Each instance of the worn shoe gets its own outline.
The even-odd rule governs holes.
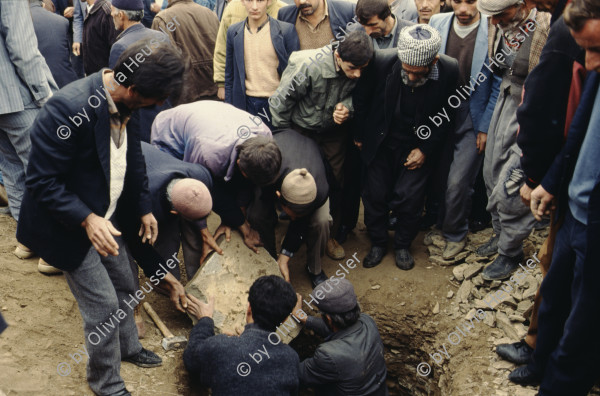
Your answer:
[[[334,260],[342,260],[345,256],[345,252],[343,248],[335,239],[332,238],[328,240],[326,250],[327,255]]]
[[[52,275],[63,274],[62,270],[59,269],[51,265],[46,262],[41,258],[39,258],[38,265],[38,271],[43,274],[48,275]]]
[[[541,382],[541,378],[538,377],[528,369],[526,365],[518,367],[509,374],[508,379],[514,383],[524,386],[538,386]]]
[[[515,343],[509,344],[501,344],[496,347],[496,353],[503,359],[511,362],[517,364],[524,364],[528,363],[531,356],[534,350],[523,340]]]
[[[436,229],[433,229],[425,234],[423,241],[424,246],[428,246],[433,244],[433,237],[439,235],[440,235],[440,230]]]
[[[22,259],[28,259],[34,257],[35,257],[35,253],[31,250],[19,242],[13,253],[19,258]]]
[[[134,309],[134,318],[135,322],[138,332],[138,338],[142,340],[145,336],[146,330],[144,321],[141,312],[141,304],[138,304]]]
[[[408,249],[395,249],[395,259],[397,267],[403,270],[411,270],[414,266],[414,258],[410,253]]]
[[[482,278],[489,281],[494,280],[503,280],[510,277],[510,275],[519,267],[519,263],[523,261],[524,255],[522,254],[514,257],[510,257],[505,255],[499,254],[497,258],[489,265],[483,270],[482,274]]]
[[[306,266],[306,270],[311,281],[313,288],[314,288],[320,284],[328,279],[323,270],[318,274],[312,274]]]
[[[372,268],[378,265],[386,254],[387,250],[385,247],[372,246],[369,252],[363,260],[363,268]]]
[[[139,353],[133,356],[121,360],[132,363],[140,367],[148,368],[162,366],[162,359],[157,355],[153,352],[143,348]]]
[[[398,223],[398,219],[394,214],[390,213],[389,215],[388,222],[388,229],[389,231],[393,231],[396,230],[396,227]]]
[[[131,393],[125,388],[120,391],[111,394],[108,396],[131,396]]]
[[[452,259],[464,249],[466,245],[466,238],[458,242],[455,242],[447,241],[445,248],[442,254],[442,258],[445,260],[449,260]]]
[[[497,253],[498,249],[498,247],[499,235],[492,235],[492,237],[484,244],[480,246],[476,249],[475,253],[480,256],[486,256],[484,257],[491,256]]]
[[[345,225],[341,225],[339,229],[335,238],[336,241],[340,244],[342,244],[346,242],[349,232],[350,234],[351,229]]]

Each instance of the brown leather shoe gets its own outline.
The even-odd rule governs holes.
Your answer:
[[[343,248],[335,239],[332,238],[328,240],[326,250],[327,255],[331,258],[335,260],[342,260],[345,256],[345,252]]]
[[[22,259],[28,259],[36,256],[36,254],[31,250],[19,242],[13,253],[19,258]]]

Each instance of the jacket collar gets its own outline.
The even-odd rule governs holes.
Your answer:
[[[176,4],[183,3],[196,3],[192,0],[169,0],[167,8],[169,8],[174,5]]]
[[[118,40],[130,33],[137,32],[135,31],[140,31],[145,29],[145,26],[140,22],[138,22],[120,33],[117,37],[116,40]]]

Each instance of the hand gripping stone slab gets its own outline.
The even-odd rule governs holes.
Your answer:
[[[259,254],[255,253],[245,246],[241,235],[234,230],[231,234],[231,241],[227,242],[224,238],[220,238],[220,246],[223,250],[223,256],[213,252],[185,288],[186,292],[196,297],[204,302],[208,302],[208,296],[215,295],[215,306],[213,318],[215,326],[215,333],[219,334],[224,332],[236,334],[236,329],[243,329],[246,323],[245,317],[248,303],[248,292],[250,287],[257,278],[266,275],[272,275],[281,276],[277,263],[264,248],[259,248]],[[301,327],[292,317],[285,320],[285,326],[279,326],[277,332],[281,337],[283,342],[288,343],[298,335]],[[190,316],[194,325],[198,322]]]

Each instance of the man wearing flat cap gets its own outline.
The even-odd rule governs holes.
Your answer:
[[[369,315],[362,313],[352,284],[346,278],[333,276],[328,280],[322,283],[315,288],[309,297],[304,298],[304,303],[321,311],[321,318],[306,315],[301,309],[302,299],[299,295],[293,315],[306,324],[306,328],[325,338],[325,342],[319,345],[315,351],[314,356],[301,362],[299,368],[299,376],[301,385],[314,388],[316,395],[359,395],[382,396],[388,395],[386,380],[387,370],[385,365],[383,344],[376,323]]]
[[[458,65],[456,60],[438,53],[441,46],[441,37],[437,30],[427,25],[420,24],[404,28],[400,33],[398,48],[376,51],[373,59],[355,89],[353,100],[355,108],[355,142],[361,149],[361,153],[366,169],[362,195],[365,212],[365,224],[373,246],[363,261],[363,266],[369,268],[378,265],[386,254],[388,239],[387,221],[390,208],[397,217],[394,244],[396,265],[401,269],[408,270],[414,266],[414,260],[409,250],[410,246],[418,231],[423,204],[426,184],[432,170],[432,160],[438,153],[443,140],[453,132],[453,109],[447,101],[456,88],[458,77]],[[445,114],[443,120],[438,114]]]
[[[488,44],[489,68],[502,79],[499,93],[488,131],[483,172],[488,198],[487,210],[491,213],[494,233],[488,241],[477,249],[476,253],[481,256],[490,256],[499,253],[496,259],[483,270],[482,277],[486,280],[502,280],[508,278],[523,260],[523,241],[531,233],[535,220],[527,206],[521,201],[519,191],[527,179],[520,165],[521,150],[517,144],[518,123],[517,118],[517,108],[521,102],[523,84],[528,74],[537,64],[549,31],[550,13],[538,13],[535,8],[530,9],[520,0],[479,0],[477,5],[480,12],[489,15]]]
[[[81,50],[83,57],[83,65],[85,73],[88,76],[108,66],[111,47],[117,39],[118,32],[115,28],[113,17],[111,16],[112,10],[110,0],[96,0],[95,2],[88,0],[88,5],[92,4],[88,9],[87,15],[83,22]]]

